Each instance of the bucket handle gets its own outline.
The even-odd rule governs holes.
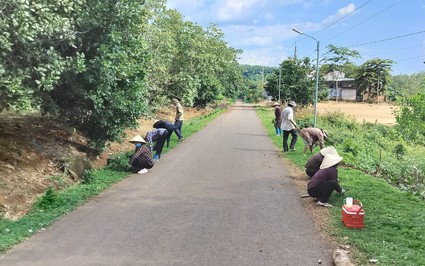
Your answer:
[[[359,215],[360,211],[364,210],[363,209],[363,205],[359,200],[355,199],[354,201],[353,199],[353,204],[358,203],[357,205],[361,206],[360,207],[358,211],[357,210],[357,215]]]

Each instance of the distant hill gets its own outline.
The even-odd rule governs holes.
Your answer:
[[[263,74],[264,76],[264,81],[266,81],[268,75],[270,75],[276,67],[272,67],[256,65],[241,65],[244,70],[244,71],[243,75],[249,80],[254,82],[258,84],[259,82],[263,80]]]

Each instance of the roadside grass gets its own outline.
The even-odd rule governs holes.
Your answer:
[[[348,166],[340,166],[338,170],[341,187],[351,189],[342,197],[334,192],[329,201],[333,206],[331,210],[330,224],[325,228],[326,233],[337,238],[339,243],[356,247],[359,252],[354,259],[359,265],[369,265],[369,259],[378,259],[378,265],[425,265],[425,201],[411,192],[402,191],[389,184],[384,180],[364,173]],[[365,214],[364,218],[365,228],[361,229],[349,229],[344,227],[341,220],[341,207],[346,196],[352,197],[361,201],[364,207]],[[276,137],[273,124],[271,122],[274,117],[273,108],[258,107],[257,112],[273,142],[279,150],[282,150],[282,137]],[[284,158],[291,161],[301,169],[304,169],[304,165],[309,156],[302,156],[304,145],[303,141],[299,138],[296,145],[296,152],[284,153]],[[320,151],[317,146],[314,152]]]
[[[28,213],[23,217],[16,221],[0,218],[0,252],[4,252],[39,231],[44,229],[63,216],[116,183],[124,179],[130,175],[126,168],[128,156],[132,151],[118,154],[111,157],[110,164],[106,167],[102,169],[86,172],[87,176],[82,182],[78,184],[60,191],[56,191],[52,188],[48,189],[43,196],[41,196]],[[215,109],[206,115],[194,118],[185,122],[183,126],[184,132],[184,137],[186,138],[203,128],[210,122],[227,110],[225,109]],[[164,148],[164,153],[178,145],[177,137],[173,133],[169,148]]]

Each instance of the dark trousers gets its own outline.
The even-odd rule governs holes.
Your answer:
[[[176,136],[177,134],[178,139],[182,139],[183,137],[181,131],[182,130],[183,120],[175,120],[175,121],[174,125],[176,129],[175,130]]]
[[[170,143],[171,135],[174,133],[172,132],[176,133],[177,137],[180,136],[177,133],[176,128],[177,127],[171,124],[167,126],[166,126],[165,130],[166,129],[168,133],[167,136],[167,147],[170,147]],[[179,130],[179,133],[181,136],[180,132]]]
[[[308,190],[308,193],[310,196],[315,198],[323,203],[326,203],[334,190],[340,190],[340,187],[338,181],[334,180],[328,180],[330,181],[325,181],[321,182],[314,187]]]
[[[298,133],[297,133],[296,129],[293,129],[289,131],[283,130],[283,149],[284,151],[288,151],[288,141],[289,135],[290,133],[292,137],[289,148],[294,150],[296,142],[298,137]]]
[[[154,149],[156,154],[160,156],[162,152],[165,142],[167,139],[169,134],[167,132],[166,134],[160,135],[155,144],[155,145]]]
[[[136,173],[140,171],[140,170],[145,168],[147,169],[151,169],[154,165],[147,160],[140,157],[138,157],[133,161],[131,166],[132,170],[132,172]]]

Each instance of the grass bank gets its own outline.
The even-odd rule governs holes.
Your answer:
[[[28,214],[16,221],[0,218],[0,252],[3,252],[41,230],[43,230],[61,217],[79,206],[91,198],[97,195],[114,184],[129,176],[130,172],[126,171],[126,166],[128,159],[128,153],[113,155],[111,162],[107,167],[99,170],[88,172],[85,178],[86,182],[80,183],[76,185],[60,191],[56,191],[50,188],[36,203]],[[216,109],[206,115],[194,118],[184,122],[184,136],[186,138],[203,128],[210,122],[227,110],[225,109]],[[173,133],[169,149],[165,147],[163,153],[167,152],[178,144],[177,137]]]
[[[330,223],[326,229],[326,233],[337,238],[341,244],[354,246],[359,250],[359,254],[354,258],[359,265],[369,265],[369,259],[378,259],[378,265],[425,265],[425,201],[411,192],[401,190],[389,184],[384,179],[373,176],[347,166],[348,167],[339,167],[339,176],[341,187],[350,189],[345,195],[361,201],[364,205],[365,215],[364,219],[365,229],[346,229],[341,222],[341,207],[343,203],[343,197],[333,194],[329,201],[332,205]],[[267,130],[268,134],[278,149],[282,150],[282,139],[275,136],[274,126],[271,122],[274,117],[273,108],[257,107],[257,113]],[[297,151],[284,154],[285,159],[289,160],[302,169],[309,156],[302,156],[304,144],[300,138],[296,146]],[[338,132],[338,128],[334,128],[333,132]],[[317,146],[315,152],[320,151]],[[339,137],[344,138],[344,134]]]

